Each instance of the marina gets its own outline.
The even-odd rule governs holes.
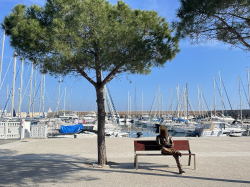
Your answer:
[[[138,138],[106,138],[107,158],[109,165],[100,169],[91,163],[97,162],[97,138],[64,138],[32,139],[20,140],[0,145],[1,154],[0,157],[1,186],[68,186],[106,186],[165,186],[167,181],[168,185],[184,187],[189,186],[220,186],[224,187],[237,186],[249,186],[250,182],[249,178],[250,168],[248,165],[250,156],[249,137],[199,137],[174,137],[174,140],[189,140],[191,151],[196,154],[196,170],[193,169],[193,159],[190,166],[187,165],[188,157],[182,157],[181,160],[185,174],[179,175],[174,158],[170,157],[141,157],[139,160],[139,170],[134,169],[134,140],[138,140]],[[139,140],[156,140],[152,137],[150,138],[139,138]]]
[[[101,186],[108,187],[133,186],[137,187],[158,186],[216,186],[221,187],[250,186],[250,145],[250,72],[249,67],[250,35],[250,1],[209,1],[195,0],[165,1],[139,0],[135,1],[125,0],[11,0],[2,0],[0,4],[0,126],[0,186]]]

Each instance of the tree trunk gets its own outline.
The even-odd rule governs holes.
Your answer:
[[[97,101],[98,117],[98,164],[101,165],[105,165],[106,163],[106,155],[105,138],[105,114],[104,99],[104,95],[103,91],[104,91],[103,87],[99,86],[96,86]]]

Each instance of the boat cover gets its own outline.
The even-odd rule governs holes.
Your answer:
[[[182,121],[186,123],[184,124],[187,124],[187,120],[181,119],[182,118],[174,119],[172,116],[172,120],[175,121]]]
[[[61,125],[60,129],[60,133],[72,133],[76,132],[81,129],[85,129],[84,128],[82,124],[76,124],[78,125],[73,125],[65,126]]]

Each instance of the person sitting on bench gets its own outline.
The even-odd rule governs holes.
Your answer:
[[[157,143],[161,150],[161,153],[165,155],[173,155],[174,159],[175,158],[177,165],[180,174],[185,173],[182,169],[182,165],[180,163],[179,157],[183,156],[182,155],[179,151],[176,151],[173,147],[173,143],[172,136],[169,134],[168,133],[167,127],[161,125],[160,128],[160,132],[158,136],[156,138]]]

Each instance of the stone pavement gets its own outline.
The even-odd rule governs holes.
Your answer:
[[[139,157],[139,170],[134,170],[134,159],[133,142],[136,138],[106,138],[106,144],[108,161],[115,163],[109,167],[102,168],[94,167],[89,163],[97,161],[97,138],[62,138],[38,139],[30,139],[20,140],[4,144],[0,144],[0,186],[99,186],[137,186],[141,187],[150,186],[176,186],[180,187],[185,186],[250,186],[250,137],[214,137],[208,138],[186,137],[174,137],[174,140],[181,139],[188,139],[190,143],[191,151],[196,154],[197,168],[193,170],[193,157],[191,162],[191,166],[187,166],[188,160],[187,156],[181,157],[181,162],[186,173],[182,175],[178,174],[178,170],[174,158],[170,157]],[[155,139],[153,138],[139,138],[142,139]]]

